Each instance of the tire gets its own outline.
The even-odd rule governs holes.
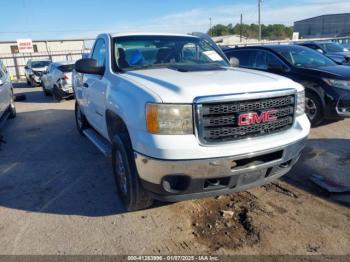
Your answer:
[[[44,83],[42,83],[42,85],[43,91],[45,96],[50,96],[51,94],[45,87]]]
[[[10,113],[9,118],[13,119],[14,118],[16,117],[16,109],[14,100],[14,96],[13,93],[11,98],[9,110]]]
[[[77,129],[80,135],[84,136],[83,130],[89,127],[89,124],[86,118],[81,111],[79,105],[77,101],[75,103],[75,117]]]
[[[30,79],[30,86],[34,88],[35,87],[37,86],[36,81],[35,83],[34,79]]]
[[[52,91],[53,97],[55,101],[60,102],[63,100],[63,97],[59,94],[58,89],[59,88],[55,85],[54,84]]]
[[[311,92],[306,92],[305,105],[305,112],[309,119],[313,127],[320,125],[323,121],[324,120],[323,107],[322,103],[319,97],[315,94]]]
[[[133,151],[129,137],[127,133],[120,133],[115,135],[113,139],[112,150],[112,162],[113,172],[118,191],[119,196],[120,196],[127,211],[133,211],[145,209],[152,205],[153,201],[149,194],[143,187],[140,180],[136,167],[133,155]]]

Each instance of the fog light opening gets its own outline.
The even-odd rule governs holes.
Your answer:
[[[187,190],[189,186],[191,181],[190,177],[182,175],[170,175],[172,176],[168,176],[164,177],[162,184],[164,190],[171,193],[175,193],[182,192]]]

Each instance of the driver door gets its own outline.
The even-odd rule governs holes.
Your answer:
[[[86,108],[86,116],[90,124],[101,134],[106,134],[105,111],[106,111],[105,102],[106,98],[105,98],[107,86],[107,82],[104,78],[104,76],[89,74],[84,74],[83,85],[83,92],[85,96],[87,101]],[[106,44],[104,39],[101,38],[96,41],[91,58],[96,60],[98,65],[99,66],[106,67]]]

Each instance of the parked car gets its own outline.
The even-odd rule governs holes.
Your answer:
[[[307,42],[303,43],[299,43],[299,45],[311,48],[325,55],[330,58],[336,62],[341,64],[350,65],[350,51],[346,48],[344,47],[340,44],[333,42]]]
[[[14,101],[13,88],[7,68],[5,66],[1,60],[0,61],[0,127],[3,125],[8,118],[15,118],[16,116],[16,110]]]
[[[199,34],[189,35],[167,34],[102,34],[97,37],[90,58],[78,60],[74,66],[78,74],[73,73],[73,86],[76,98],[75,113],[78,132],[89,139],[107,156],[111,156],[113,169],[119,194],[128,210],[136,210],[148,207],[154,199],[165,201],[176,201],[240,191],[267,183],[287,173],[297,161],[306,141],[311,126],[304,112],[304,88],[299,84],[278,75],[231,67],[225,55],[207,35]]]
[[[51,62],[50,60],[31,60],[33,59],[29,60],[28,61],[25,67],[25,75],[28,85],[29,85],[33,87],[39,86],[41,83],[41,76],[46,72],[48,67]]]
[[[315,126],[320,124],[326,119],[341,119],[346,117],[350,117],[350,68],[346,66],[336,64],[335,62],[323,55],[315,51],[305,47],[296,45],[271,45],[269,46],[256,46],[227,49],[224,51],[228,58],[234,57],[239,60],[240,67],[254,69],[277,74],[287,77],[303,85],[306,90],[306,113],[311,122]]]
[[[74,66],[75,62],[71,61],[64,61],[58,62],[51,63],[48,67],[47,71],[41,76],[42,87],[45,95],[54,95],[55,99],[59,101],[66,98],[73,96],[72,79],[72,73]]]

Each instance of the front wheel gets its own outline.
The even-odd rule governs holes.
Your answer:
[[[307,92],[306,94],[305,103],[305,112],[308,117],[310,121],[312,126],[316,126],[320,125],[323,121],[323,108],[322,103],[319,97],[316,95],[312,93]]]
[[[34,88],[34,87],[38,86],[37,85],[34,79],[31,78],[30,82],[30,86]]]
[[[127,133],[120,133],[114,137],[113,141],[112,150],[112,163],[113,171],[118,191],[124,205],[128,211],[134,211],[144,209],[149,207],[152,205],[153,201],[149,194],[143,187],[139,178],[133,155],[131,144],[129,137]]]

